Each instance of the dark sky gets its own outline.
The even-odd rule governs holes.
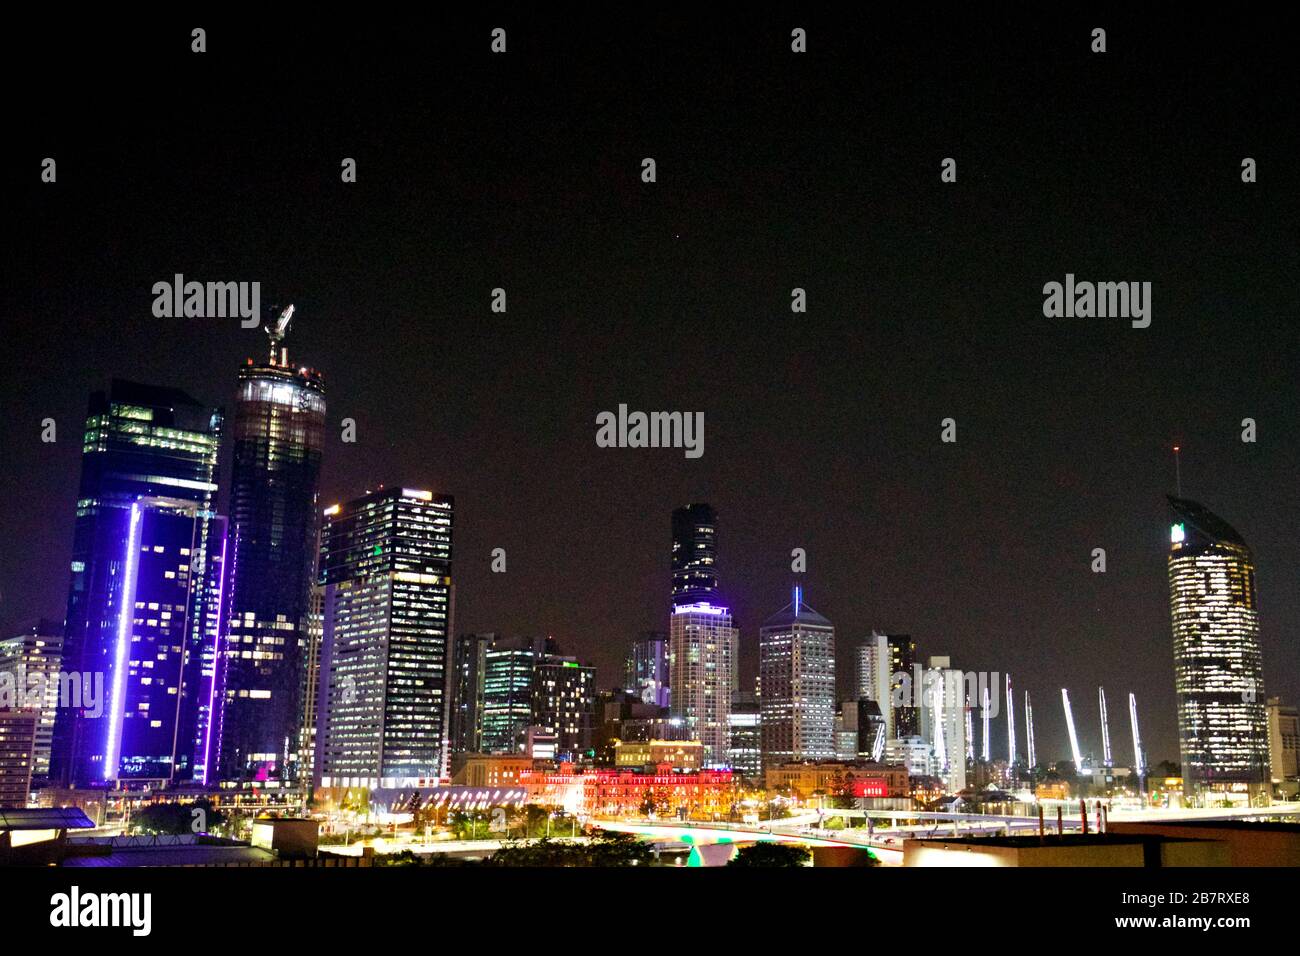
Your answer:
[[[1177,758],[1165,565],[1173,442],[1183,442],[1183,491],[1232,522],[1256,551],[1268,692],[1300,701],[1300,538],[1296,526],[1297,189],[1293,59],[1280,29],[1255,13],[1068,16],[1044,12],[816,17],[682,6],[667,11],[557,5],[543,14],[502,9],[463,20],[442,13],[366,26],[357,19],[91,21],[10,35],[4,180],[3,384],[0,433],[0,627],[63,613],[85,399],[113,375],[183,388],[210,403],[231,403],[237,366],[265,343],[233,319],[154,319],[151,285],[171,277],[262,282],[264,303],[295,303],[292,355],[326,374],[330,422],[322,505],[387,482],[427,487],[456,495],[457,631],[549,632],[614,684],[631,635],[667,624],[669,511],[693,499],[719,510],[723,587],[741,628],[746,686],[753,680],[759,623],[789,601],[791,548],[807,548],[806,600],[837,624],[842,654],[872,627],[913,633],[924,655],[946,654],[962,669],[1007,671],[1034,696],[1040,758],[1068,756],[1058,688],[1070,686],[1085,749],[1099,749],[1095,687],[1107,686],[1118,755],[1129,759],[1125,695],[1135,690],[1151,759]],[[1081,279],[1153,283],[1153,325],[1136,331],[1123,319],[1044,319],[1041,287],[1070,271]],[[618,407],[705,412],[705,454],[596,448],[595,416]],[[508,54],[488,53],[490,28],[508,28]],[[192,26],[208,26],[208,53],[189,53]],[[809,53],[789,53],[791,27],[809,30]],[[1108,28],[1108,53],[1089,53],[1091,27]],[[38,183],[42,157],[58,160],[58,183]],[[809,314],[790,313],[793,286],[808,289]],[[940,444],[940,419],[958,420],[958,443]],[[940,183],[940,160],[957,158],[958,183]],[[40,419],[58,421],[59,442],[40,443]],[[1258,160],[1259,182],[1240,182],[1242,157]],[[508,314],[488,310],[495,286],[508,290]],[[340,183],[342,158],[358,160],[358,183]],[[494,547],[507,549],[508,573],[488,572]],[[1243,417],[1258,421],[1258,443],[1238,440]],[[339,441],[341,418],[357,420],[357,444]],[[658,183],[639,182],[645,156],[658,161]],[[1107,573],[1089,571],[1094,547],[1107,549]]]

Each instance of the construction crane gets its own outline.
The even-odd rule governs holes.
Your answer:
[[[291,303],[280,314],[274,323],[265,325],[264,329],[270,340],[270,360],[272,365],[276,364],[277,354],[281,349],[281,344],[288,333],[294,312],[294,307]],[[281,364],[287,364],[287,355],[281,354]]]

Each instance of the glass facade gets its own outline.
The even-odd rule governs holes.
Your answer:
[[[240,370],[232,428],[233,446],[230,505],[230,563],[226,640],[220,675],[221,729],[217,771],[222,781],[275,779],[295,784],[301,771],[299,755],[305,714],[308,646],[309,588],[314,575],[319,483],[326,411],[322,378],[311,369],[251,364]]]
[[[556,735],[557,755],[576,759],[592,746],[592,725],[595,707],[595,668],[582,664],[571,658],[550,658],[539,662],[534,670],[532,724]]]
[[[1185,791],[1197,802],[1208,801],[1207,791],[1260,792],[1268,781],[1267,725],[1253,557],[1245,542],[1231,526],[1196,502],[1170,497],[1173,513],[1168,564],[1180,746]]]
[[[59,697],[59,673],[62,659],[63,627],[61,622],[41,620],[21,630],[20,634],[0,641],[0,674],[9,673],[13,688],[23,692],[24,696],[18,706],[38,710],[40,715],[36,731],[33,776],[42,781],[48,777],[54,725]]]
[[[483,686],[482,725],[482,748],[485,753],[523,753],[526,748],[528,728],[534,724],[534,682],[537,665],[558,655],[558,648],[552,638],[498,638],[485,652]]]
[[[223,414],[176,390],[114,379],[109,390],[91,395],[83,443],[82,469],[76,515],[62,669],[93,692],[57,710],[51,756],[51,779],[62,785],[87,786],[120,778],[191,780],[201,763],[198,741],[207,736],[209,683],[205,689],[205,657],[210,660],[220,584],[221,524],[213,512],[217,491],[216,470]],[[167,716],[140,719],[145,696]],[[165,727],[174,737],[166,746],[155,732]],[[147,667],[142,652],[151,644],[158,647]],[[169,699],[165,707],[153,702],[160,687]],[[91,701],[95,686],[103,687],[106,700]],[[164,551],[141,552],[145,540]],[[168,604],[169,617],[161,617],[162,604]],[[125,706],[136,704],[128,722]]]
[[[663,632],[651,631],[640,634],[633,642],[631,656],[628,661],[624,688],[643,702],[661,707],[669,707],[670,699],[668,664],[668,638]]]
[[[694,503],[675,510],[672,515],[672,600],[675,605],[718,601],[717,542],[716,516],[710,505],[703,503]]]
[[[836,755],[834,732],[836,708],[834,651],[835,635],[832,623],[803,603],[797,587],[793,602],[764,623],[759,636],[759,661],[762,749],[764,767],[793,761],[833,759]]]
[[[478,753],[483,751],[484,682],[487,652],[498,636],[493,633],[463,634],[456,640],[453,656],[452,688],[451,745],[453,754]]]
[[[729,609],[702,602],[673,607],[669,635],[669,666],[672,716],[682,720],[691,738],[703,742],[705,766],[710,767],[728,766],[730,746],[730,714],[732,694],[737,689],[738,630],[734,627]]]
[[[327,511],[321,537],[320,580],[325,587],[320,696],[326,707],[320,758],[322,781],[326,786],[401,786],[414,781],[432,782],[447,775],[448,646],[452,619],[452,498],[416,490],[397,488],[376,492]]]

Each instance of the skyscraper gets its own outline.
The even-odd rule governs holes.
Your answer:
[[[539,663],[559,656],[558,646],[552,638],[516,637],[502,637],[494,640],[484,656],[481,750],[487,753],[522,753],[526,745],[528,728],[534,724],[534,686],[536,669]]]
[[[0,807],[26,807],[32,778],[35,752],[35,739],[40,717],[37,709],[15,709],[0,707]]]
[[[669,700],[672,717],[681,719],[690,736],[703,742],[705,766],[726,766],[730,749],[730,712],[732,695],[738,688],[738,636],[729,608],[721,605],[717,569],[717,521],[711,505],[695,503],[673,510],[671,558],[672,585],[668,653]]]
[[[446,774],[448,644],[453,612],[452,565],[453,498],[422,490],[392,487],[326,510],[321,538],[320,575],[324,587],[322,667],[327,676],[322,698],[327,708],[320,760],[322,782],[327,786],[382,786],[429,785]]]
[[[716,516],[711,506],[705,503],[693,503],[674,510],[672,518],[672,601],[674,605],[717,602],[719,598],[717,562],[717,528]]]
[[[1243,538],[1228,523],[1194,501],[1168,496],[1173,513],[1168,568],[1181,757],[1185,792],[1196,802],[1204,802],[1207,792],[1238,793],[1252,799],[1266,799],[1268,784],[1267,726],[1253,557]]]
[[[595,699],[595,669],[569,657],[549,657],[538,662],[535,669],[532,724],[555,735],[558,755],[567,755],[575,759],[592,746]]]
[[[747,779],[756,780],[762,777],[761,740],[761,719],[758,695],[753,691],[738,691],[732,697],[731,712],[729,717],[730,735],[729,764],[735,773]]]
[[[51,755],[51,779],[62,785],[83,786],[126,778],[175,780],[201,776],[211,711],[211,663],[215,650],[224,535],[213,511],[217,494],[216,469],[223,414],[176,390],[114,379],[107,391],[91,394],[84,436],[61,670],[79,675],[83,700],[63,700],[56,717]],[[92,700],[99,682],[107,699]],[[168,699],[155,696],[160,687]]]
[[[455,640],[451,675],[451,714],[450,745],[452,754],[480,753],[483,749],[484,684],[487,652],[493,645],[498,635],[490,633],[462,634]]]
[[[668,707],[670,695],[668,665],[668,644],[667,635],[660,631],[647,631],[639,635],[633,642],[625,682],[625,689],[646,703],[654,704],[661,707]]]
[[[36,779],[48,778],[54,725],[59,697],[63,639],[63,623],[43,619],[24,626],[18,635],[0,640],[0,675],[9,674],[15,690],[23,692],[24,698],[11,705],[17,708],[39,709],[39,718],[36,730],[33,774]]]
[[[219,775],[222,780],[276,779],[296,783],[304,715],[310,584],[314,575],[319,479],[324,440],[325,406],[323,380],[317,371],[291,366],[275,332],[269,362],[256,365],[250,360],[239,372],[234,416],[230,506],[230,564],[228,629],[220,677],[221,722]]]
[[[899,701],[911,699],[910,691],[916,650],[914,641],[907,634],[883,634],[873,631],[870,637],[863,641],[855,648],[854,677],[857,697],[877,701],[885,723],[886,739],[893,739],[914,736],[920,732],[916,706]]]
[[[950,657],[934,656],[929,659],[929,666],[923,676],[921,719],[921,734],[933,752],[935,772],[944,780],[945,789],[950,793],[957,793],[966,788],[967,754],[966,685],[962,671],[951,667]]]
[[[836,707],[834,650],[835,634],[833,624],[802,601],[802,588],[795,586],[791,603],[765,621],[759,633],[759,660],[762,746],[764,766],[803,760],[827,760],[836,757],[834,730]]]
[[[730,743],[730,716],[732,695],[736,688],[738,635],[728,608],[701,601],[673,606],[669,636],[670,711],[673,717],[682,719],[691,739],[703,742],[705,767],[727,766]]]

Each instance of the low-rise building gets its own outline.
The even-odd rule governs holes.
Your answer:
[[[788,763],[770,766],[765,773],[768,792],[782,793],[804,800],[817,794],[853,797],[907,797],[909,793],[909,776],[906,768],[900,765],[878,764],[856,761],[821,761],[817,762]]]
[[[637,773],[630,771],[589,770],[585,772],[533,772],[523,774],[521,783],[528,793],[528,802],[546,806],[562,807],[568,812],[589,816],[622,818],[648,816],[664,817],[711,818],[730,814],[736,799],[736,783],[730,770],[704,770],[692,772]]]
[[[614,764],[617,769],[637,769],[645,771],[656,771],[665,765],[669,771],[685,770],[692,771],[701,769],[703,761],[703,744],[699,741],[650,740],[646,741],[616,741],[614,745]]]
[[[1002,867],[1221,867],[1230,865],[1227,844],[1217,840],[1175,838],[1150,835],[1122,835],[1110,832],[1102,834],[1075,834],[1040,836],[978,837],[941,839],[908,839],[903,842],[904,866]]]

